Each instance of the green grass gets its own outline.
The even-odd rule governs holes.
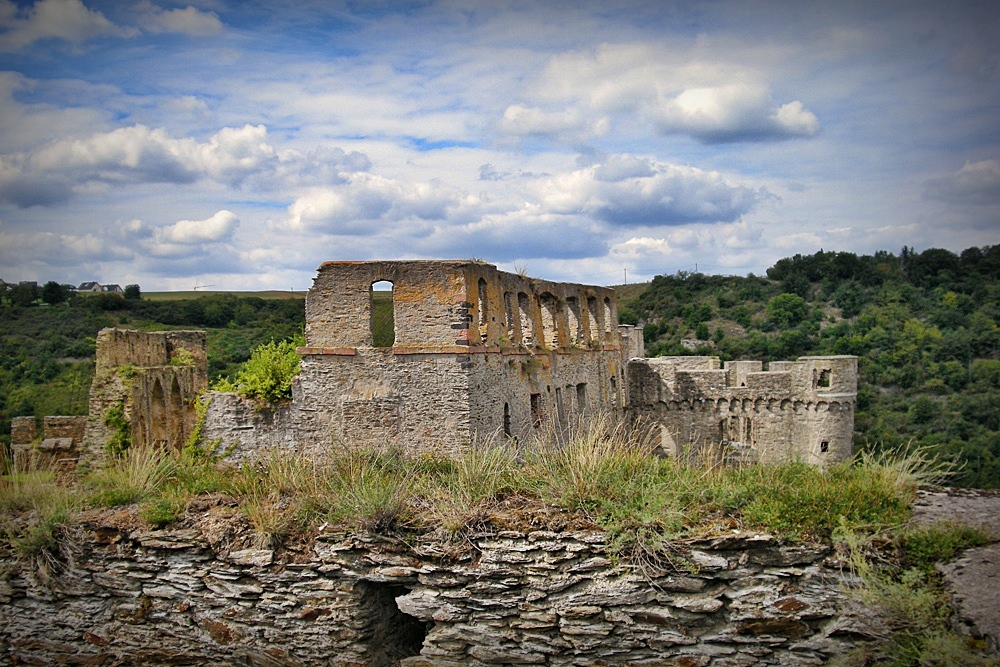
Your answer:
[[[182,291],[142,292],[142,299],[153,301],[169,301],[194,299],[211,296],[226,296],[231,295],[239,297],[257,297],[263,299],[281,299],[294,298],[301,299],[306,297],[306,291],[290,291],[278,290],[256,291],[234,291],[224,290],[218,291],[197,290],[193,291]]]
[[[396,450],[345,450],[319,462],[293,452],[267,451],[239,466],[224,465],[193,447],[175,453],[132,447],[83,481],[87,503],[94,506],[136,505],[140,518],[152,525],[163,526],[182,516],[193,497],[208,493],[227,494],[252,524],[261,545],[276,546],[294,534],[307,534],[321,523],[374,532],[415,532],[440,529],[457,534],[508,521],[506,499],[517,498],[526,513],[543,515],[555,507],[605,529],[621,558],[656,562],[658,553],[670,553],[679,541],[734,529],[770,533],[785,539],[830,541],[837,530],[871,535],[897,529],[907,520],[917,484],[938,474],[935,464],[911,452],[910,462],[872,456],[822,470],[794,462],[736,467],[684,463],[651,455],[652,443],[608,419],[598,419],[593,427],[574,434],[568,442],[539,441],[515,450],[499,440],[471,447],[459,458],[408,457]],[[31,507],[48,482],[21,483],[21,477],[7,475],[3,505],[15,513]],[[919,536],[912,533],[907,543],[913,554],[938,548],[919,546]],[[961,534],[952,540],[956,549],[966,545]]]

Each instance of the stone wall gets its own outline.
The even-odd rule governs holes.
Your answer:
[[[629,364],[628,408],[631,416],[661,425],[662,449],[676,456],[725,456],[727,450],[736,450],[742,456],[764,461],[774,461],[792,457],[817,465],[849,459],[852,454],[854,411],[857,389],[857,358],[852,356],[803,357],[796,361],[773,361],[765,372],[761,361],[730,361],[723,367],[717,357],[664,357],[652,359],[633,359]]]
[[[34,417],[16,417],[12,418],[11,439],[11,452],[15,457],[29,455],[35,458],[35,464],[55,471],[58,478],[68,481],[76,467],[84,437],[87,418],[82,416],[44,416],[40,434]]]
[[[464,261],[386,261],[382,262],[330,262],[322,265],[306,300],[306,346],[301,348],[301,373],[293,385],[292,403],[277,422],[242,419],[239,433],[225,425],[232,401],[209,407],[207,439],[222,438],[222,446],[248,450],[255,444],[284,440],[282,435],[249,430],[280,428],[290,435],[302,452],[324,454],[337,447],[394,444],[413,454],[456,454],[470,443],[503,435],[522,439],[547,430],[563,431],[607,411],[621,416],[624,404],[626,354],[641,353],[641,331],[618,325],[614,292],[606,288],[545,281],[499,271],[494,265]],[[373,345],[373,283],[391,281],[394,340],[388,348]]]
[[[122,406],[136,444],[157,444],[176,449],[181,448],[195,426],[197,416],[193,404],[199,394],[207,389],[207,345],[204,331],[143,332],[113,329],[104,329],[98,334],[96,371],[90,392],[85,444],[88,455],[95,464],[103,460],[105,447],[111,431],[105,421],[109,410],[118,405]]]
[[[44,580],[5,553],[0,560],[0,664],[80,664],[330,666],[401,664],[405,667],[512,665],[817,665],[867,639],[870,627],[845,593],[846,580],[824,545],[783,545],[767,535],[731,533],[676,546],[679,569],[642,572],[612,565],[601,531],[505,531],[471,536],[467,542],[442,540],[428,534],[403,541],[364,535],[324,534],[281,553],[254,548],[251,532],[232,507],[207,505],[190,511],[191,524],[170,531],[128,530],[114,514],[90,514],[77,537],[72,565],[61,575]]]

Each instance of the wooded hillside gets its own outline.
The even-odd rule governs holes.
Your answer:
[[[1000,488],[1000,245],[965,250],[960,255],[937,248],[918,253],[906,247],[898,255],[881,251],[872,256],[841,252],[825,252],[782,259],[767,271],[767,278],[681,274],[656,277],[640,295],[619,305],[622,322],[644,324],[647,355],[715,354],[724,359],[790,360],[803,355],[850,354],[859,356],[859,389],[855,448],[877,449],[927,445],[964,465],[955,482],[964,486]]]

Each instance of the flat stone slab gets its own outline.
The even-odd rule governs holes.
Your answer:
[[[989,545],[969,550],[961,558],[938,567],[944,576],[946,588],[956,612],[957,629],[967,634],[987,639],[995,650],[1000,649],[1000,589],[1000,541]],[[990,490],[948,489],[922,490],[914,508],[914,521],[922,526],[945,522],[959,523],[988,530],[996,538],[1000,538],[1000,491]]]

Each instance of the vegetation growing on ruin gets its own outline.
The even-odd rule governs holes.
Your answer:
[[[619,311],[622,322],[643,324],[647,356],[698,354],[719,355],[723,360],[740,359],[781,360],[806,355],[850,354],[859,356],[859,391],[857,403],[855,447],[873,451],[893,451],[912,445],[927,447],[960,465],[953,484],[983,488],[1000,487],[1000,245],[968,249],[957,255],[946,250],[932,249],[917,253],[906,247],[898,255],[882,251],[869,255],[824,251],[780,260],[762,277],[709,276],[696,273],[656,277],[642,293],[620,300]],[[699,349],[689,351],[679,343],[683,338],[709,341]]]
[[[656,277],[649,285],[628,285],[619,291],[619,313],[623,323],[643,323],[648,355],[692,354],[679,343],[686,337],[711,343],[695,353],[716,354],[725,359],[785,359],[814,354],[857,354],[860,374],[855,446],[871,451],[893,451],[909,445],[927,447],[960,465],[952,484],[985,488],[1000,486],[1000,245],[954,253],[939,249],[858,255],[838,251],[781,259],[764,276],[708,276],[698,273]],[[0,298],[3,324],[0,333],[0,443],[9,443],[10,417],[21,415],[86,414],[88,389],[93,375],[94,340],[101,327],[117,326],[141,329],[202,328],[207,330],[210,381],[235,374],[259,344],[287,340],[303,330],[303,301],[213,294],[192,298],[145,294],[132,301],[108,294],[55,299],[46,308],[34,304],[39,295],[19,294]],[[388,302],[388,293],[376,293],[377,308]]]
[[[240,364],[249,359],[253,349],[272,340],[286,340],[302,331],[304,324],[304,300],[300,298],[269,299],[253,296],[218,294],[187,298],[180,295],[160,300],[163,295],[146,293],[138,299],[125,299],[113,294],[76,295],[43,307],[30,298],[22,302],[0,297],[0,444],[9,444],[11,417],[26,415],[87,415],[88,393],[94,373],[95,340],[100,329],[114,326],[148,331],[170,329],[203,329],[207,331],[210,380],[235,373]],[[181,354],[175,363],[187,362]]]
[[[223,377],[213,385],[213,389],[220,391],[234,391],[242,396],[252,399],[264,404],[274,404],[292,399],[291,387],[293,378],[300,372],[300,356],[295,352],[296,348],[305,345],[304,337],[296,335],[293,339],[278,342],[272,341],[258,347],[252,352],[250,358],[240,366],[233,378]]]

